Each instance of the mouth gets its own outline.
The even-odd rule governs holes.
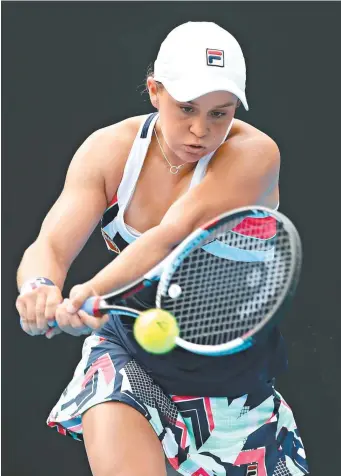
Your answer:
[[[198,154],[198,155],[202,153],[205,149],[205,147],[198,145],[190,144],[192,145],[186,145],[185,143],[184,147],[186,151],[192,154]]]

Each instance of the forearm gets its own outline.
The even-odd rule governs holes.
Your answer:
[[[100,295],[108,293],[114,289],[121,287],[137,279],[142,276],[166,257],[172,249],[174,245],[173,241],[167,235],[166,230],[159,226],[149,230],[126,248],[117,258],[98,273],[95,277],[90,280],[90,284],[95,292]]]
[[[62,288],[67,274],[68,268],[57,256],[55,251],[49,243],[41,240],[37,240],[26,250],[24,254],[17,272],[17,281],[18,289],[20,289],[24,282],[31,278],[40,277],[44,277],[49,279],[55,283],[61,290]]]

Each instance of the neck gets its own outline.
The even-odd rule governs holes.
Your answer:
[[[179,171],[184,168],[188,169],[187,165],[192,165],[183,161],[171,151],[163,137],[162,131],[157,121],[154,127],[154,131],[157,143],[164,161],[170,166],[179,167]]]

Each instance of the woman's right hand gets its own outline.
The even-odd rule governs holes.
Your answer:
[[[20,316],[22,329],[28,334],[32,336],[45,334],[47,332],[51,332],[51,325],[55,320],[56,310],[59,305],[64,301],[60,289],[54,285],[42,285],[33,290],[29,290],[18,296],[16,303],[16,307]],[[57,328],[52,330],[56,332]]]

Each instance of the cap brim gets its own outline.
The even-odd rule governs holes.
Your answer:
[[[238,88],[234,82],[225,81],[221,82],[217,81],[213,85],[212,80],[206,83],[198,81],[193,81],[189,82],[185,81],[175,81],[163,80],[159,80],[163,84],[167,91],[176,101],[183,102],[191,101],[210,92],[221,91],[226,91],[235,95],[242,103],[247,112],[249,109],[245,93]]]

